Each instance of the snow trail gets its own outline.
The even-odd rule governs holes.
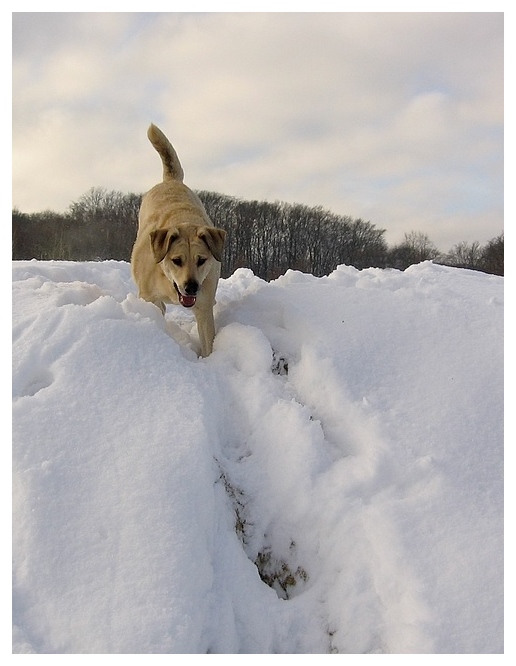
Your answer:
[[[276,308],[279,330],[266,332],[277,341],[283,337],[290,341],[288,352],[273,348],[259,328],[228,323],[219,334],[210,365],[219,364],[231,388],[224,394],[232,396],[231,413],[240,415],[236,430],[244,441],[235,449],[227,471],[242,493],[254,499],[245,504],[246,519],[252,527],[244,531],[245,548],[251,560],[260,562],[282,597],[327,598],[325,608],[316,602],[309,614],[318,617],[328,636],[329,650],[352,653],[410,651],[417,648],[429,653],[433,645],[422,629],[430,614],[416,592],[422,585],[408,569],[399,539],[390,512],[390,501],[403,501],[404,496],[386,500],[403,486],[388,457],[388,445],[383,442],[369,416],[349,398],[344,381],[336,374],[332,360],[324,356],[322,340],[304,337],[296,350],[291,344],[300,323],[293,315]],[[362,632],[346,635],[339,627],[354,625],[359,614]],[[293,585],[285,589],[280,582],[288,577],[281,567],[287,567]],[[260,318],[260,309],[247,302],[247,307]],[[365,602],[363,589],[374,590]],[[235,466],[245,467],[245,481]],[[296,322],[292,331],[285,322]],[[228,374],[228,365],[237,371]],[[247,416],[242,428],[242,414]]]

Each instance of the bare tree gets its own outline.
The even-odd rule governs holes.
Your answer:
[[[387,265],[403,270],[411,265],[430,260],[438,261],[441,257],[441,254],[433,242],[429,239],[428,235],[421,232],[413,231],[404,234],[404,241],[390,250],[388,254]]]
[[[83,252],[86,258],[119,258],[128,259],[136,236],[138,213],[141,196],[134,194],[126,194],[116,191],[108,191],[104,188],[92,188],[77,201],[71,204],[69,208],[69,215],[76,225],[76,235],[78,253]]]
[[[504,276],[504,234],[502,234],[488,242],[485,247],[482,254],[482,270],[489,273],[501,276]]]
[[[481,266],[483,251],[482,247],[478,241],[470,243],[463,241],[452,247],[450,251],[443,260],[448,265],[464,268],[479,270]]]

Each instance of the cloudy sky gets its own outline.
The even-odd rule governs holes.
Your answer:
[[[161,179],[161,162],[145,137],[150,121],[160,126],[178,150],[190,188],[216,191],[241,198],[320,205],[339,214],[362,218],[385,230],[388,243],[400,242],[408,231],[422,231],[444,252],[462,240],[486,242],[503,231],[503,13],[231,13],[46,13],[13,13],[13,205],[24,212],[63,211],[94,185],[124,192],[144,192]]]

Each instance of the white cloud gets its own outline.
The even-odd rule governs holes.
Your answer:
[[[502,218],[503,26],[500,14],[336,13],[91,14],[16,15],[13,42],[13,203],[22,210],[63,209],[94,184],[125,191],[144,191],[161,177],[159,159],[145,139],[148,122],[157,122],[177,147],[190,186],[256,199],[281,199],[328,207],[339,213],[365,218],[390,232],[389,240],[420,225],[444,250],[459,240],[486,240],[501,232]],[[487,210],[461,209],[458,192],[468,192],[468,182],[480,183],[488,198]],[[463,220],[472,219],[484,213],[485,230],[472,223],[477,236],[458,236],[465,228]]]

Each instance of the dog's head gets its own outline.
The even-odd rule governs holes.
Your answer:
[[[181,304],[185,307],[191,307],[195,305],[196,299],[202,284],[212,268],[214,261],[221,261],[226,232],[221,229],[204,226],[200,227],[189,224],[182,224],[170,229],[161,229],[152,232],[150,236],[151,246],[156,263],[160,264],[163,271],[168,280],[175,286]]]

